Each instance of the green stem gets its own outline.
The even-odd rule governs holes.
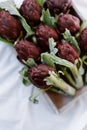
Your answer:
[[[57,88],[58,88],[63,91],[67,94],[71,96],[75,96],[75,91],[76,93],[75,89],[68,84],[61,78],[57,76],[56,76],[52,73],[51,72],[49,77],[47,77],[48,82],[49,80],[51,84],[52,85]]]
[[[67,70],[64,69],[63,71],[65,76],[68,80],[71,85],[75,87],[75,82],[71,76],[67,71]]]
[[[50,88],[44,89],[38,89],[40,90],[36,92],[29,97],[29,100],[36,104],[38,103],[38,100],[36,98],[42,93],[43,93],[51,88],[53,86],[48,87]]]
[[[49,89],[50,91],[60,94],[66,95],[64,92],[54,87],[53,87]]]
[[[82,76],[80,75],[76,76],[78,77],[74,77],[75,79],[75,83],[76,81],[75,87],[78,89],[82,88],[84,84],[83,81]]]
[[[79,89],[83,87],[83,81],[82,77],[79,73],[75,65],[74,64],[74,69],[72,66],[70,69],[73,75],[75,82],[75,86],[78,90]]]
[[[25,19],[21,16],[20,15],[19,19],[21,22],[23,26],[27,33],[25,37],[26,38],[34,34],[34,33],[31,28],[27,23]]]

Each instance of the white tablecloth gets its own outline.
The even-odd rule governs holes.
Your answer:
[[[16,58],[16,53],[13,47],[7,45],[1,42],[0,43],[0,130],[87,130],[87,93],[85,92],[83,96],[80,97],[70,105],[69,105],[67,109],[60,113],[57,112],[55,108],[50,107],[49,103],[48,102],[44,97],[44,95],[40,95],[39,98],[39,104],[33,104],[30,102],[29,102],[28,98],[30,95],[32,90],[32,86],[26,87],[22,84],[19,73],[18,73],[22,66]],[[85,0],[73,0],[73,4],[76,9],[80,12],[80,16],[84,19],[87,19],[87,1]],[[19,7],[23,0],[15,0],[16,3]],[[5,0],[1,0],[3,1]]]

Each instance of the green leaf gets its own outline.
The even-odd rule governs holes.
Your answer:
[[[79,54],[81,53],[81,51],[78,43],[75,37],[71,35],[70,31],[67,29],[66,30],[63,34],[64,39],[71,44],[76,48]]]
[[[50,54],[51,54],[55,55],[58,51],[59,50],[55,47],[56,45],[56,41],[55,43],[53,38],[49,38],[49,44]]]
[[[36,66],[38,64],[36,64],[34,59],[32,58],[30,58],[25,62],[27,66],[28,65],[30,67]]]
[[[25,17],[20,16],[22,17],[19,17],[20,22],[21,20],[22,25],[26,31],[27,33],[25,37],[25,39],[34,34],[34,33],[30,26],[29,26],[24,18]]]
[[[46,52],[47,53],[42,53],[41,55],[41,59],[43,63],[46,62],[47,62],[49,66],[50,64],[49,60],[51,60],[53,63],[61,65],[69,68],[74,66],[75,65],[70,62],[57,56],[50,54]]]
[[[27,67],[23,67],[21,70],[20,72],[19,70],[20,76],[21,74],[23,84],[27,86],[28,86],[32,83],[31,82],[28,77],[28,68]]]
[[[1,37],[0,36],[0,41],[5,42],[7,44],[14,46],[14,42],[13,44],[12,42],[5,39]]]
[[[4,10],[9,11],[10,14],[15,15],[20,17],[21,16],[19,12],[16,7],[15,2],[14,4],[13,0],[6,0],[8,1],[0,2],[0,8],[2,9],[6,9]]]
[[[41,20],[44,24],[54,27],[56,27],[56,18],[52,17],[50,14],[49,9],[45,10],[43,8],[42,13]]]
[[[40,6],[43,6],[46,0],[36,0]]]
[[[83,21],[82,25],[81,23],[80,32],[82,32],[86,27],[87,29],[87,21]]]
[[[9,12],[11,14],[17,16],[22,24],[22,25],[26,31],[27,33],[25,37],[26,38],[34,34],[34,33],[31,28],[27,23],[25,19],[23,17],[19,12],[17,8],[16,7],[15,3],[11,0],[6,0],[8,1],[0,2],[0,8],[5,10]]]
[[[84,63],[87,67],[87,55],[84,55],[82,58],[83,65]]]
[[[41,62],[44,64],[50,65],[51,67],[56,68],[54,61],[50,58],[51,57],[46,54],[48,53],[42,53],[41,56]]]

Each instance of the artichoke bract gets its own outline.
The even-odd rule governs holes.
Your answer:
[[[49,84],[48,86],[44,80],[48,75],[49,77],[49,71],[55,71],[54,68],[51,67],[47,65],[41,64],[39,65],[38,65],[34,67],[32,67],[29,71],[29,77],[34,85],[35,85],[39,88],[45,89],[51,86],[49,86]]]
[[[81,32],[80,37],[80,45],[83,52],[87,52],[87,28],[86,28]]]
[[[57,22],[60,32],[62,32],[63,33],[67,27],[68,31],[69,29],[71,33],[74,34],[79,31],[80,27],[80,22],[79,18],[70,14],[63,14],[61,15],[60,15]]]
[[[60,42],[57,43],[58,52],[58,56],[69,61],[73,63],[75,63],[75,60],[79,58],[79,55],[75,48],[67,42],[58,43]]]
[[[20,23],[16,17],[12,16],[9,12],[2,10],[0,10],[0,36],[10,41],[15,41],[19,36],[22,29],[21,23]]]
[[[26,20],[29,25],[34,26],[40,23],[40,19],[42,11],[42,9],[40,5],[35,1],[37,0],[24,0],[24,1],[20,8],[20,12],[22,15]]]
[[[38,26],[38,28],[36,30],[36,35],[37,41],[40,46],[43,50],[47,50],[49,46],[49,41],[48,43],[49,38],[52,38],[50,37],[54,38],[55,41],[58,41],[59,37],[59,35],[55,29],[54,28],[47,25],[42,25]]]
[[[68,10],[66,9],[69,9],[71,5],[71,0],[46,0],[47,7],[49,8],[51,12],[58,13],[61,11],[64,12]]]
[[[40,48],[38,47],[33,43],[26,40],[21,40],[17,42],[15,47],[17,52],[17,56],[20,61],[23,62],[23,60],[26,61],[29,59],[27,58],[32,58],[36,61],[38,61],[38,60],[40,56],[40,52],[41,54]]]

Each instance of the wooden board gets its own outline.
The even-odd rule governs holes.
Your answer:
[[[85,91],[87,91],[87,86],[83,87],[82,89],[78,90],[77,89],[76,96],[75,97],[65,96],[61,94],[57,94],[53,92],[49,92],[51,91],[47,92],[47,93],[50,98],[57,108],[60,109],[66,105],[71,102],[80,95],[83,94],[84,94]]]

